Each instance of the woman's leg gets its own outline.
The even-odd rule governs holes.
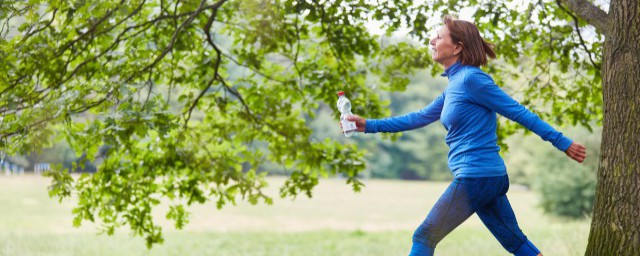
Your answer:
[[[506,250],[518,256],[535,256],[540,254],[540,251],[528,240],[519,227],[514,213],[507,197],[506,194],[507,187],[502,195],[483,207],[479,207],[476,212],[486,226]]]
[[[468,188],[464,182],[458,179],[454,179],[447,189],[433,207],[426,218],[413,235],[413,245],[409,256],[429,256],[433,255],[435,247],[443,238],[473,214],[468,191]]]

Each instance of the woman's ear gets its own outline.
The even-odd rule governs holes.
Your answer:
[[[457,42],[459,43],[456,43],[454,47],[453,54],[457,56],[458,55],[461,53],[464,47],[463,43],[461,42]]]

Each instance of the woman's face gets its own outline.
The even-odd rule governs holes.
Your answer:
[[[458,54],[462,49],[461,45],[453,43],[450,33],[447,27],[443,26],[437,33],[437,34],[430,42],[431,47],[432,51],[432,58],[446,68],[452,65],[456,62],[458,58]]]

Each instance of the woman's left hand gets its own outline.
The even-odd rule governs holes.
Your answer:
[[[578,162],[582,163],[586,157],[586,148],[582,145],[578,143],[574,142],[573,142],[567,150],[565,151],[566,155]]]

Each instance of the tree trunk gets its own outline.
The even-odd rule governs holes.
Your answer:
[[[625,256],[640,256],[640,89],[640,0],[612,0],[610,4],[608,29],[605,40],[603,62],[603,78],[604,118],[600,162],[593,217],[586,255],[602,256],[606,255]]]

